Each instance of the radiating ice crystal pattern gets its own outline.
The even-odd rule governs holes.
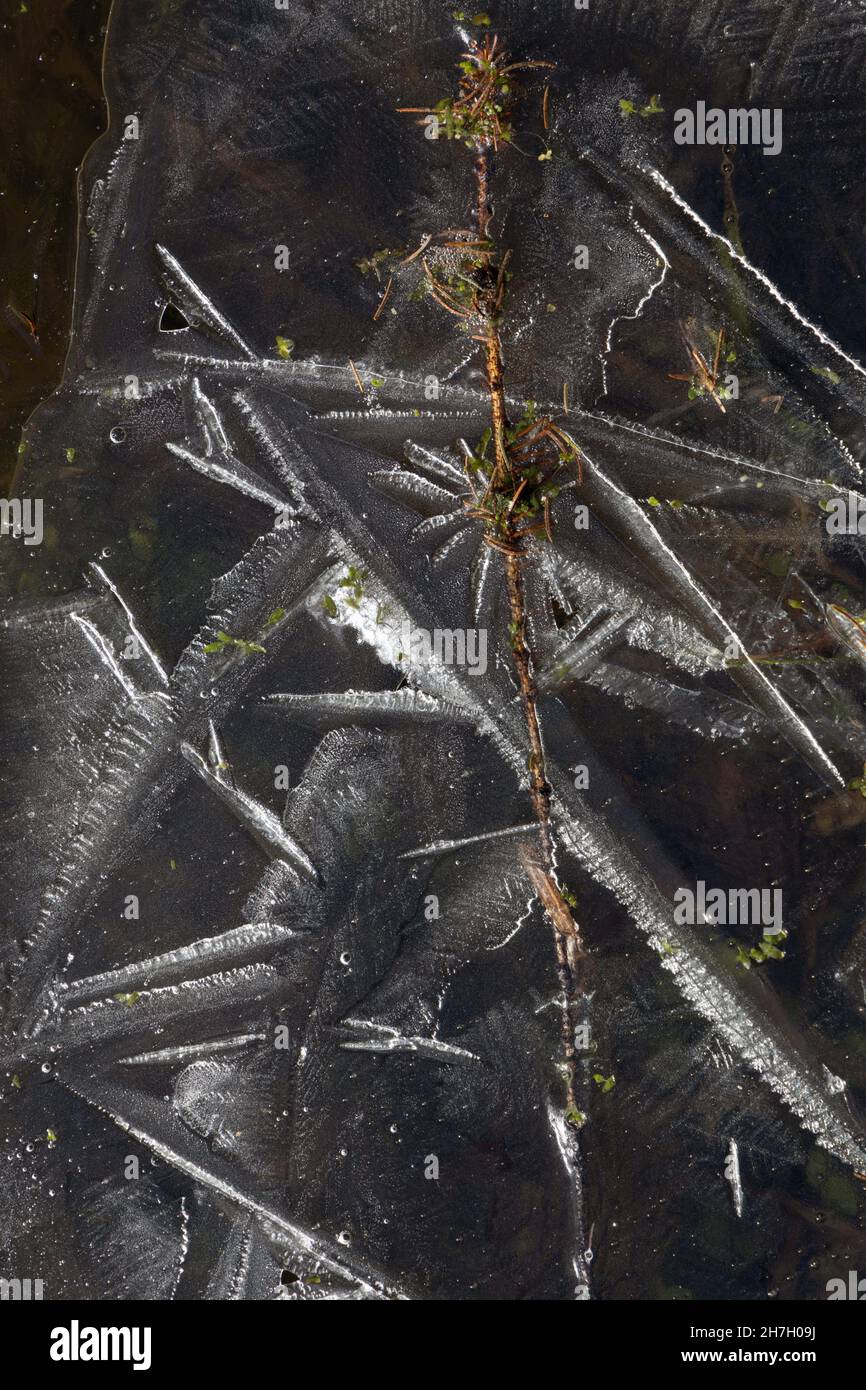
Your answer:
[[[850,6],[647,2],[639,6],[500,3],[491,17],[515,53],[554,59],[547,128],[496,159],[496,217],[513,256],[505,352],[510,410],[555,413],[582,453],[526,563],[529,626],[553,799],[558,871],[574,892],[591,959],[578,1028],[580,1131],[565,1123],[557,1064],[560,1007],[547,925],[522,864],[534,836],[500,562],[469,517],[467,460],[488,419],[478,347],[423,292],[423,257],[441,230],[466,222],[467,160],[396,112],[447,92],[464,37],[450,8],[396,0],[372,5],[175,0],[143,10],[117,0],[105,67],[112,122],[83,169],[76,302],[65,381],[28,426],[13,490],[45,505],[41,545],[5,534],[2,685],[10,755],[1,793],[8,901],[2,937],[2,1277],[43,1277],[47,1299],[816,1298],[846,1269],[863,1263],[864,1126],[863,639],[866,581],[856,523],[863,485],[862,138],[866,19]],[[684,147],[673,142],[673,111],[698,102],[782,109],[784,149]],[[678,918],[677,894],[698,884],[782,892],[785,953],[760,959],[760,927]],[[724,406],[690,380],[695,347],[710,359],[721,332],[736,390]],[[432,639],[484,633],[483,667]],[[854,531],[826,524],[843,497]]]

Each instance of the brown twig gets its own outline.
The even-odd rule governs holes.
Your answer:
[[[374,321],[378,320],[381,314],[391,292],[393,281],[393,275],[390,276],[383,294],[380,299],[377,307],[372,317]]]
[[[502,80],[516,70],[554,66],[539,62],[510,63],[495,36],[471,47],[457,97],[449,106],[450,118],[461,122],[461,138],[471,129],[474,154],[474,229],[444,232],[445,246],[471,253],[472,275],[458,275],[461,297],[471,303],[456,305],[447,285],[436,277],[426,260],[422,260],[430,294],[448,312],[471,320],[472,338],[483,346],[487,391],[489,396],[491,461],[483,494],[467,500],[468,513],[484,523],[483,541],[503,556],[509,611],[512,656],[528,741],[529,792],[538,829],[538,852],[524,856],[526,872],[552,926],[562,999],[562,1050],[565,1067],[568,1116],[576,1121],[574,1018],[577,984],[586,955],[578,925],[557,881],[550,811],[550,796],[531,654],[527,640],[526,603],[523,569],[527,556],[523,540],[540,528],[552,536],[549,496],[545,492],[533,508],[525,503],[540,470],[549,484],[566,459],[579,461],[579,452],[568,437],[552,420],[531,418],[515,431],[508,418],[502,341],[500,331],[508,277],[509,250],[500,256],[492,235],[491,160],[501,141],[510,138],[510,84]],[[549,122],[549,91],[545,88],[542,113],[546,130]],[[436,108],[401,108],[431,114]]]

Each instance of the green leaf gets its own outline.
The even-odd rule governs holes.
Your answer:
[[[785,952],[779,950],[774,941],[770,938],[765,938],[762,942],[762,948],[765,958],[780,959],[784,958]]]
[[[295,348],[295,344],[293,340],[278,335],[275,340],[278,356],[285,360],[291,357]]]
[[[286,610],[281,607],[272,611],[266,621],[266,626],[272,626],[279,622],[285,615]]]
[[[792,564],[792,556],[783,552],[775,552],[769,556],[765,562],[766,569],[774,576],[780,578],[786,577]]]
[[[866,799],[866,765],[865,763],[863,773],[859,778],[855,778],[847,784],[849,789],[857,791]]]
[[[825,378],[834,384],[839,384],[842,378],[832,369],[828,367],[819,367],[811,366],[810,369],[815,375]]]
[[[593,1073],[593,1080],[601,1089],[604,1094],[608,1093],[614,1088],[616,1081],[615,1075],[612,1074],[607,1077],[600,1073]]]
[[[652,94],[649,102],[640,108],[640,113],[641,117],[646,118],[653,115],[663,113],[664,109],[661,105],[659,94]]]
[[[328,595],[325,595],[323,601],[323,606],[326,612],[330,617],[335,618],[338,616],[338,610],[337,605],[332,596]]]

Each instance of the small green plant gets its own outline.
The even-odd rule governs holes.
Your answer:
[[[629,99],[623,98],[619,99],[619,108],[622,119],[627,119],[633,115],[638,114],[645,119],[654,115],[663,113],[664,109],[660,103],[660,94],[655,93],[651,95],[649,102],[639,107]]]
[[[364,593],[363,582],[366,578],[366,572],[353,565],[349,565],[346,575],[338,581],[338,587],[349,592],[343,594],[343,600],[347,606],[358,610]],[[336,616],[337,606],[334,602],[334,611],[330,616]],[[331,612],[326,603],[326,611]]]
[[[266,649],[261,644],[233,636],[223,631],[218,631],[215,641],[205,644],[203,651],[209,654],[223,651],[228,648],[233,647],[247,653],[264,653]]]
[[[866,763],[863,764],[863,772],[859,777],[855,778],[848,782],[848,789],[859,792],[866,799]]]
[[[556,876],[550,809],[551,789],[547,781],[527,620],[524,569],[532,533],[542,531],[552,540],[551,504],[570,471],[582,483],[581,452],[577,444],[551,416],[539,414],[534,401],[527,401],[517,422],[510,416],[501,336],[506,322],[510,251],[500,249],[493,234],[492,155],[513,142],[514,74],[555,66],[545,61],[512,61],[496,35],[470,41],[459,65],[458,92],[433,106],[400,108],[418,114],[428,131],[463,144],[472,152],[475,193],[471,226],[438,233],[437,255],[423,256],[431,236],[408,260],[421,256],[429,296],[458,321],[470,340],[481,345],[490,409],[489,426],[465,454],[464,469],[467,478],[466,517],[479,524],[480,541],[501,556],[509,613],[509,644],[527,734],[529,793],[538,829],[538,857],[527,856],[524,866],[552,927],[563,1000],[561,1027],[566,1122],[578,1129],[585,1120],[575,1100],[574,1006],[577,979],[585,953],[579,928],[572,911],[576,899],[560,890]],[[549,128],[549,89],[545,87],[541,116],[545,133]]]
[[[714,348],[711,361],[686,334],[686,343],[694,371],[687,373],[668,373],[668,379],[688,383],[687,398],[691,401],[706,397],[712,400],[723,414],[727,411],[722,401],[736,399],[734,387],[721,380],[722,364],[736,362],[736,352],[731,348],[725,354],[725,328],[720,328],[715,335]]]
[[[549,540],[551,536],[550,504],[558,496],[565,469],[574,464],[580,483],[582,479],[581,452],[574,442],[549,416],[539,417],[535,401],[525,401],[523,414],[514,425],[506,424],[502,433],[506,476],[500,480],[500,461],[491,447],[495,443],[493,429],[487,428],[465,462],[466,471],[478,480],[476,506],[468,513],[484,521],[488,538],[497,537],[501,546],[513,545],[514,539],[543,528]],[[509,627],[513,637],[516,629],[513,622]]]
[[[388,260],[403,257],[404,251],[399,249],[381,248],[367,257],[360,258],[354,262],[356,269],[364,276],[374,276],[377,280],[381,280],[381,268]]]
[[[593,1074],[593,1080],[600,1089],[604,1095],[608,1093],[614,1088],[616,1082],[615,1075],[612,1074],[606,1077],[602,1074],[598,1072]]]
[[[735,948],[736,963],[749,970],[753,964],[760,965],[771,959],[780,960],[784,958],[786,953],[778,948],[777,942],[785,940],[788,934],[784,929],[772,935],[765,934],[757,945],[748,949],[738,943]]]
[[[139,992],[134,991],[130,992],[123,992],[114,994],[113,998],[117,1001],[129,1007],[133,1007],[139,1000],[141,996]]]
[[[456,96],[445,97],[432,107],[401,107],[398,111],[423,115],[423,125],[435,120],[437,135],[443,133],[445,138],[460,141],[471,150],[498,149],[500,144],[513,142],[511,111],[513,76],[516,72],[540,68],[553,68],[553,63],[538,61],[510,62],[499,46],[498,36],[472,43],[471,50],[458,65],[461,75]]]

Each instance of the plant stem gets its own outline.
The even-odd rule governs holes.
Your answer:
[[[558,974],[562,996],[561,1044],[565,1070],[567,1111],[576,1111],[575,1082],[576,1063],[574,1038],[577,966],[583,954],[579,929],[555,882],[554,846],[550,818],[550,789],[546,776],[546,763],[537,706],[537,691],[526,633],[526,609],[523,564],[525,553],[512,512],[508,517],[497,548],[503,554],[510,615],[511,646],[530,752],[528,762],[530,795],[538,827],[541,863],[530,875],[553,928]],[[490,229],[491,220],[490,193],[492,147],[479,151],[475,164],[476,200],[474,214],[478,235],[489,247],[477,257],[487,283],[477,302],[483,318],[483,339],[490,408],[494,463],[489,490],[506,489],[514,474],[508,452],[508,418],[506,405],[503,356],[499,327],[505,258],[498,262]]]
[[[561,1034],[563,1059],[566,1069],[566,1095],[568,1109],[577,1109],[574,1087],[576,1062],[574,1038],[577,966],[583,953],[578,929],[553,880],[554,850],[550,821],[550,790],[545,773],[545,759],[537,708],[537,689],[532,673],[531,656],[526,640],[525,599],[522,569],[522,553],[515,551],[504,556],[506,581],[511,619],[512,651],[530,749],[529,766],[530,794],[539,831],[543,874],[548,882],[546,886],[531,874],[553,928],[558,974],[562,997]],[[575,930],[572,936],[567,931],[568,922],[560,914],[563,908]],[[556,896],[549,897],[552,888]]]
[[[578,926],[556,879],[550,800],[531,653],[528,644],[523,566],[526,556],[524,537],[542,524],[537,517],[543,511],[545,531],[550,538],[550,485],[566,462],[578,461],[574,444],[551,419],[537,420],[529,406],[526,420],[515,430],[508,418],[500,331],[510,252],[500,253],[491,232],[493,211],[490,193],[493,155],[511,140],[512,73],[521,69],[551,68],[550,62],[511,62],[494,35],[483,40],[471,43],[462,63],[458,95],[431,108],[397,108],[442,119],[448,137],[468,145],[474,151],[474,227],[469,240],[461,232],[444,245],[472,252],[469,277],[465,261],[449,280],[439,280],[424,260],[429,292],[440,305],[475,328],[474,339],[483,345],[491,424],[488,438],[493,447],[485,491],[472,514],[484,520],[486,543],[503,555],[509,607],[512,653],[529,747],[529,791],[538,828],[539,855],[524,857],[526,872],[553,928],[558,973],[562,994],[562,1046],[569,1123],[579,1124],[575,1099],[575,1020],[576,984],[585,955]],[[545,92],[544,123],[548,126],[548,96]],[[472,287],[467,305],[466,286]]]

